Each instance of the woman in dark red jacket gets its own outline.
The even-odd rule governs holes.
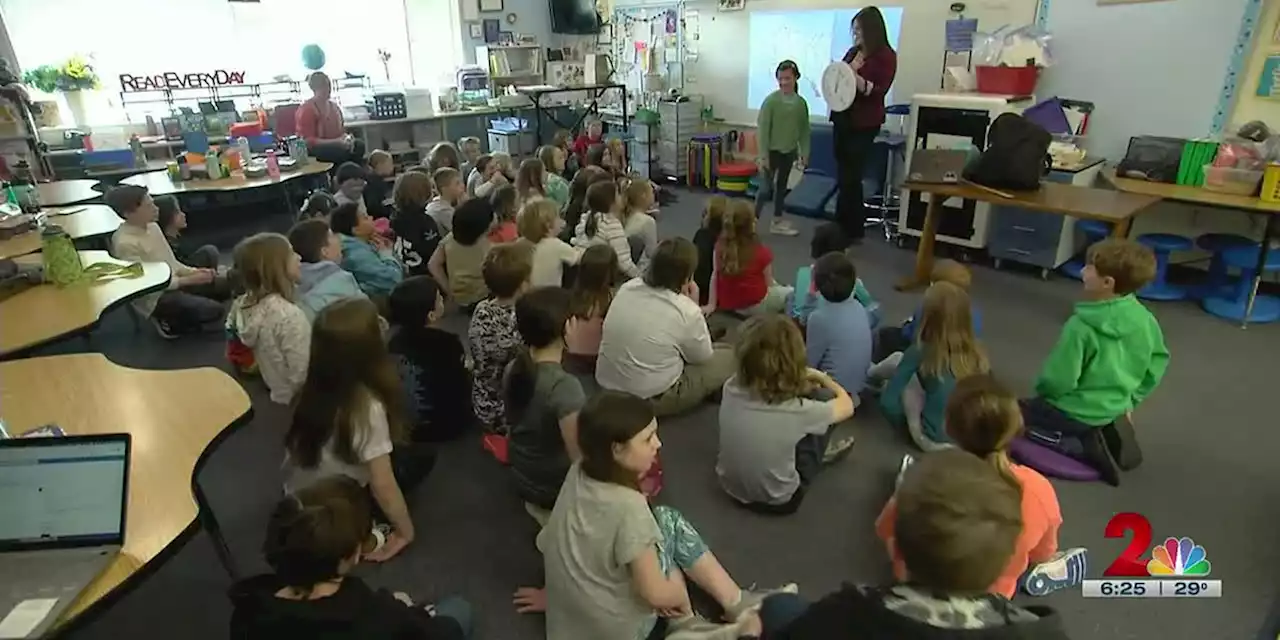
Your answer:
[[[842,59],[851,66],[859,78],[856,98],[850,107],[842,111],[831,113],[830,119],[833,124],[839,188],[835,218],[852,240],[859,241],[864,237],[867,216],[863,199],[862,176],[876,136],[885,120],[885,98],[896,76],[897,54],[889,45],[883,15],[877,7],[871,5],[858,12],[851,23],[855,43]]]

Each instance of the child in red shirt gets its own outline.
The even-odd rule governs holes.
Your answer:
[[[1026,593],[1037,596],[1080,584],[1084,577],[1088,552],[1081,547],[1058,552],[1058,535],[1062,517],[1055,491],[1046,478],[1033,469],[1012,463],[1007,454],[1008,443],[1023,429],[1021,413],[1015,396],[987,374],[970,376],[958,382],[948,401],[945,422],[947,433],[960,448],[990,462],[1022,493],[1022,530],[1006,568],[988,591],[1012,599],[1022,578]],[[906,569],[895,543],[896,498],[890,498],[876,522],[876,533],[886,545],[894,564],[895,576],[905,580]]]
[[[588,149],[597,144],[604,144],[603,137],[603,125],[602,121],[595,117],[590,117],[585,121],[583,132],[574,140],[572,149],[580,164],[585,166],[587,162],[586,156]]]
[[[760,241],[756,229],[756,219],[752,204],[747,201],[736,201],[730,205],[723,222],[722,231],[714,251],[711,294],[703,312],[728,311],[747,316],[782,312],[793,288],[774,281],[772,271],[773,252]]]

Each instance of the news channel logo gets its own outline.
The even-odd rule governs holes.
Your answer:
[[[1183,598],[1217,598],[1222,596],[1222,580],[1208,579],[1212,568],[1206,549],[1188,536],[1166,537],[1162,543],[1152,546],[1153,535],[1150,521],[1140,513],[1126,512],[1111,517],[1103,531],[1107,538],[1125,538],[1132,533],[1129,543],[1119,555],[1103,572],[1104,579],[1087,579],[1082,581],[1083,597],[1098,598],[1143,598],[1160,597]]]

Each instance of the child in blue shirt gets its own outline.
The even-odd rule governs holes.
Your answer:
[[[390,244],[377,234],[372,218],[352,203],[341,204],[330,213],[330,227],[340,238],[342,253],[341,267],[353,275],[360,287],[368,296],[384,298],[404,279],[403,265],[392,255]]]
[[[815,307],[810,315],[807,327],[806,349],[808,365],[827,373],[847,391],[856,396],[864,387],[868,370],[872,361],[873,337],[868,312],[854,294],[857,281],[855,265],[842,253],[831,252],[818,259],[812,270],[813,282],[823,302]]]
[[[821,300],[813,283],[813,265],[807,265],[799,268],[796,273],[793,292],[787,302],[787,313],[803,327],[807,325],[809,316]],[[815,261],[827,254],[834,252],[844,253],[852,244],[838,223],[825,223],[816,228],[811,243],[811,258]],[[878,326],[880,317],[880,305],[871,295],[860,278],[855,281],[853,295],[864,308],[868,315],[872,330]]]

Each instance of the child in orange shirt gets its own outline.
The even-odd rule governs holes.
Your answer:
[[[988,461],[996,467],[1007,480],[1022,491],[1022,530],[1006,568],[988,591],[1012,599],[1021,580],[1024,590],[1030,595],[1041,596],[1061,589],[1079,585],[1084,578],[1087,566],[1087,550],[1079,547],[1058,552],[1058,535],[1062,517],[1055,491],[1047,479],[1035,470],[1011,462],[1007,454],[1008,443],[1024,428],[1016,396],[988,375],[979,373],[958,382],[948,401],[945,423],[948,435],[960,448]],[[876,522],[876,533],[886,545],[894,564],[895,575],[900,580],[906,579],[906,569],[896,545],[895,536],[897,506],[896,497],[889,500]]]
[[[488,236],[489,240],[494,244],[513,241],[519,236],[517,228],[516,218],[519,208],[519,197],[518,188],[508,184],[495,189],[490,197],[490,204],[493,210],[493,221]]]

